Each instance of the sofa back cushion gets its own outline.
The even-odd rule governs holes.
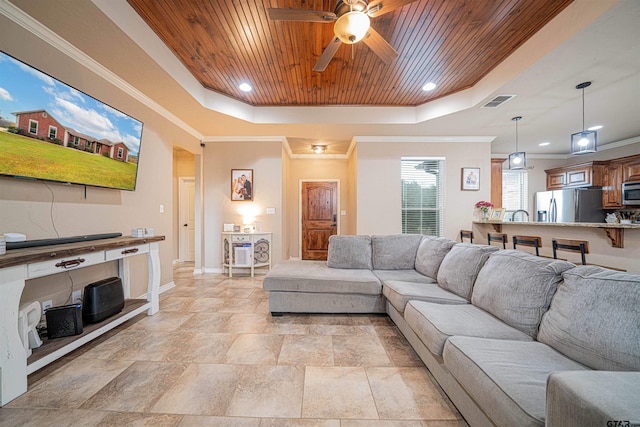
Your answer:
[[[414,269],[416,253],[423,236],[415,234],[397,234],[395,235],[375,235],[371,237],[373,258],[373,269],[378,270],[391,270]]]
[[[439,286],[469,301],[471,300],[472,289],[480,270],[484,265],[490,254],[499,250],[499,248],[495,246],[482,245],[466,243],[456,243],[445,256],[438,270],[437,277],[437,281]]]
[[[543,315],[548,309],[552,298],[562,277],[562,273],[576,266],[572,263],[565,261],[543,258],[520,251],[514,250],[502,250],[492,254],[481,269],[479,273],[473,288],[471,302],[478,307],[492,314],[511,326],[535,338]]]
[[[416,256],[415,265],[415,269],[422,274],[436,280],[440,266],[444,258],[449,252],[456,242],[447,238],[439,237],[425,236],[419,246]]]
[[[354,269],[372,269],[372,248],[370,235],[331,235],[329,241],[327,263],[329,267],[333,268]]]
[[[595,266],[580,266],[568,271],[563,274],[564,279],[552,301],[549,311],[545,314],[541,323],[538,339],[569,357],[589,367],[599,370],[627,370],[640,371],[640,274],[618,272]]]

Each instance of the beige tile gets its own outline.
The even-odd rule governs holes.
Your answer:
[[[188,312],[188,308],[194,299],[193,297],[179,296],[168,296],[170,297],[160,299],[160,310],[164,312]]]
[[[263,418],[260,423],[260,427],[341,427],[341,424],[340,420],[316,419],[293,419],[271,418]]]
[[[244,371],[244,366],[216,364],[190,364],[182,375],[163,391],[162,395],[153,406],[151,412],[160,413],[203,415],[225,415],[228,406],[239,381]]]
[[[178,328],[182,331],[202,332],[211,333],[225,333],[227,329],[227,325],[233,314],[229,313],[195,313],[185,322]]]
[[[72,361],[46,378],[26,393],[9,403],[6,407],[36,407],[59,408],[78,408],[86,401],[129,367],[132,362],[126,361],[91,359],[78,359]]]
[[[105,412],[75,409],[49,409],[27,408],[7,408],[6,406],[0,409],[0,427],[54,427],[63,426],[86,427],[93,427],[103,419],[107,413]]]
[[[422,427],[421,421],[401,420],[341,420],[341,427]]]
[[[264,333],[274,334],[278,334],[305,335],[309,335],[309,325],[300,324],[292,323],[276,323],[272,321],[266,326]]]
[[[300,417],[301,413],[304,375],[304,367],[296,366],[247,366],[243,372],[242,377],[236,388],[227,411],[227,416],[280,417],[285,418]]]
[[[162,331],[173,331],[179,328],[181,324],[190,319],[193,314],[189,313],[165,312],[160,311],[154,315],[145,317],[130,326],[129,329],[140,329]]]
[[[332,337],[319,335],[318,336],[306,335],[285,335],[278,361],[278,365],[295,365],[318,366],[334,366],[334,357],[332,349]]]
[[[227,353],[223,362],[233,364],[276,365],[279,355],[283,340],[283,336],[278,335],[260,334],[239,334]]]
[[[338,336],[333,336],[333,344],[334,362],[335,366],[392,366],[391,362],[385,350],[377,336],[363,335],[350,336],[340,335]]]
[[[379,419],[364,368],[358,367],[306,367],[302,416],[306,418],[359,419]]]
[[[128,413],[118,412],[108,412],[107,414],[100,423],[95,426],[98,427],[119,427],[123,426],[132,427],[177,427],[182,419],[182,415],[160,414]]]
[[[454,421],[442,420],[434,420],[432,421],[428,420],[421,421],[422,427],[468,427],[468,424],[463,420]]]
[[[224,313],[246,313],[250,314],[254,313],[257,307],[261,301],[257,299],[249,299],[248,297],[236,298],[231,297],[225,299],[225,303],[219,310],[219,312]]]
[[[220,298],[245,299],[249,299],[249,298],[253,291],[253,289],[249,288],[215,288],[211,289],[207,292],[208,296],[214,296]]]
[[[270,313],[269,308],[269,301],[266,299],[262,299],[258,305],[256,306],[255,313],[262,313],[266,314]]]
[[[164,362],[135,362],[127,369],[84,403],[82,409],[97,409],[126,412],[147,412],[167,389],[179,378],[186,368],[184,364]]]
[[[424,367],[424,364],[418,355],[406,340],[404,337],[397,337],[383,336],[379,338],[394,366],[399,367]]]
[[[263,333],[267,328],[269,324],[269,319],[267,314],[243,313],[234,313],[232,316],[226,327],[226,332],[231,333]]]
[[[370,335],[374,336],[377,335],[373,325],[335,325],[315,324],[311,324],[309,327],[310,334],[319,335]]]
[[[226,417],[208,416],[201,416],[185,415],[178,427],[259,427],[261,419],[257,418]]]
[[[184,361],[199,363],[205,363],[214,364],[223,362],[229,349],[237,337],[235,334],[221,334],[199,333],[193,333],[185,353]]]
[[[366,369],[366,371],[379,415],[381,419],[406,419],[429,420],[456,420],[456,416],[431,380],[425,368],[390,368],[375,367]]]

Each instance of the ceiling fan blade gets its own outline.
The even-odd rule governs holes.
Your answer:
[[[297,21],[306,22],[332,22],[337,19],[335,13],[330,12],[283,8],[268,8],[269,18],[272,20]]]
[[[330,43],[329,43],[316,63],[313,68],[313,71],[317,72],[321,72],[325,70],[331,60],[334,56],[341,44],[341,40],[336,37],[334,37]]]
[[[368,31],[368,35],[361,40],[386,64],[390,64],[394,59],[398,57],[398,52],[377,32],[371,27],[370,27]]]
[[[414,2],[415,0],[373,0],[368,3],[368,15],[371,17],[376,17],[392,11]]]

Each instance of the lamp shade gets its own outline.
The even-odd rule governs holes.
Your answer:
[[[512,170],[526,169],[526,152],[514,152],[509,155],[508,162],[508,169]]]
[[[592,131],[585,130],[583,131],[571,134],[571,153],[576,155],[594,153],[597,151],[597,131]]]
[[[366,13],[359,11],[351,11],[340,16],[334,25],[334,33],[344,44],[353,44],[361,40],[366,35],[370,25],[370,18]]]

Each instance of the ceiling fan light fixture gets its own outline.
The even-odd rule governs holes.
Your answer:
[[[344,14],[338,18],[334,25],[334,35],[346,44],[354,44],[361,40],[365,37],[370,26],[370,18],[366,13],[359,11],[351,11]]]

